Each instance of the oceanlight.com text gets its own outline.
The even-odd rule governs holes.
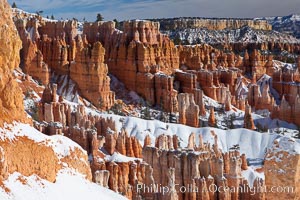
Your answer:
[[[179,186],[179,184],[175,184],[175,187],[164,186],[160,184],[152,184],[148,185],[142,184],[138,184],[137,187],[137,192],[148,193],[159,193],[163,195],[174,192],[181,193],[197,193],[201,192],[206,193],[204,192],[221,193],[227,192],[234,193],[249,193],[250,195],[254,195],[260,193],[293,193],[295,192],[295,188],[291,186],[277,186],[267,187],[264,185],[260,185],[253,187],[249,187],[245,185],[242,185],[238,187],[228,186],[217,186],[216,184],[212,184],[210,185],[206,188],[198,188],[198,187],[191,184],[186,186]]]

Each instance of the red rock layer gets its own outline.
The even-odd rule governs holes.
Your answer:
[[[216,19],[194,18],[178,18],[176,19],[159,19],[157,20],[161,22],[163,30],[164,29],[170,30],[181,29],[190,29],[205,28],[209,30],[215,30],[234,29],[238,29],[243,27],[246,26],[250,27],[254,29],[263,30],[272,30],[272,25],[267,22],[267,20],[263,20],[241,19]]]
[[[260,86],[255,83],[253,83],[249,85],[248,94],[248,103],[253,107],[258,110],[269,109],[267,110],[272,111],[273,107],[275,103],[274,97],[270,95],[270,89],[268,84],[264,84],[261,92]]]
[[[153,95],[161,88],[156,88],[154,74],[159,71],[169,75],[176,69],[179,67],[179,61],[177,49],[169,38],[159,32],[159,23],[147,21],[129,21],[124,23],[124,31],[122,32],[115,29],[115,24],[112,22],[100,22],[89,24],[84,24],[84,28],[83,33],[87,35],[87,41],[101,41],[106,50],[106,62],[108,65],[109,71],[115,75],[125,84],[128,89],[136,91],[139,94],[152,104],[158,103]]]
[[[40,39],[40,34],[39,36],[38,28],[39,24],[37,20],[33,19],[30,20],[26,23],[23,19],[19,19],[15,21],[15,24],[19,33],[20,37],[22,41],[22,48],[20,52],[21,58],[21,63],[20,65],[26,74],[30,74],[30,75],[44,84],[48,84],[48,83],[50,79],[49,77],[50,71],[47,64],[44,61],[43,55],[40,50],[39,51],[37,45],[36,41]]]
[[[300,94],[298,91],[299,91],[299,84],[296,84],[300,82],[300,75],[298,70],[286,69],[280,69],[276,71],[275,72],[273,76],[272,85],[272,86],[279,94],[281,98],[284,96],[285,96],[285,98],[289,103],[293,104],[295,100],[295,97]]]
[[[75,81],[82,95],[96,106],[100,108],[107,109],[111,107],[114,103],[115,98],[114,93],[110,91],[110,79],[107,75],[108,72],[106,64],[104,64],[104,60],[105,50],[99,42],[88,44],[85,38],[77,37],[77,22],[73,21],[64,22],[60,21],[54,22],[46,22],[37,17],[22,19],[15,17],[15,23],[21,37],[22,38],[23,48],[21,52],[22,59],[21,66],[24,70],[24,72],[29,74],[46,85],[50,81],[49,77],[50,69],[60,75],[66,75],[70,74],[71,79]]]
[[[84,47],[79,40],[79,44],[77,47],[75,61],[71,64],[70,71],[70,77],[77,83],[82,94],[96,106],[100,108],[108,109],[113,105],[115,100],[115,96],[114,92],[110,91],[110,79],[107,75],[108,71],[107,66],[104,62],[105,49],[102,46],[100,42],[94,43],[92,48],[88,47]]]
[[[191,140],[192,144],[188,143],[190,147],[195,146],[191,149],[196,150],[196,152],[187,151],[183,150],[179,151],[167,150],[162,142],[156,147],[145,147],[143,150],[144,159],[154,170],[150,170],[151,182],[143,182],[146,184],[155,183],[159,185],[168,185],[175,188],[176,192],[183,186],[190,189],[190,191],[184,193],[178,192],[174,199],[213,199],[217,197],[221,199],[239,199],[241,195],[239,192],[231,193],[228,191],[222,191],[219,193],[209,192],[208,188],[211,184],[215,184],[219,186],[238,187],[239,185],[248,182],[241,178],[241,171],[242,161],[241,157],[237,151],[224,154],[220,152],[216,142],[213,149],[207,145],[197,145]],[[141,193],[143,197],[153,198],[154,193]],[[162,194],[158,193],[160,198],[164,198]],[[170,193],[167,195],[175,195]]]
[[[76,20],[70,20],[68,21],[50,21],[42,22],[42,26],[40,26],[38,30],[41,35],[46,35],[51,38],[57,38],[55,37],[65,38],[66,42],[69,44],[74,40],[78,33],[77,32],[78,29],[77,28],[78,25]]]
[[[254,122],[251,114],[251,106],[247,103],[245,107],[244,123],[244,128],[245,128],[249,129],[254,130],[255,128]]]
[[[286,121],[290,123],[293,123],[297,125],[300,125],[300,121],[299,117],[300,113],[300,99],[298,94],[295,98],[295,99],[291,105],[288,101],[287,102],[285,95],[281,100],[281,101],[280,105],[278,105],[274,106],[273,111],[271,114],[271,116],[274,120],[274,118],[280,119]]]
[[[178,95],[178,100],[179,118],[179,123],[188,125],[189,126],[198,127],[199,125],[199,118],[198,120],[199,112],[200,110],[198,105],[195,103],[193,94],[183,93],[182,93]]]
[[[88,155],[81,150],[77,148],[70,150],[70,155],[59,158],[58,156],[51,147],[47,146],[41,142],[38,143],[26,137],[16,137],[13,141],[7,140],[1,140],[0,144],[2,148],[1,155],[1,159],[6,161],[1,163],[0,172],[0,179],[5,180],[8,176],[16,171],[26,176],[30,176],[34,174],[39,176],[51,182],[55,181],[57,172],[63,168],[63,163],[68,165],[68,167],[76,169],[79,172],[86,176],[86,178],[90,180],[92,179],[90,167],[86,162],[88,160],[87,156]]]
[[[177,97],[178,93],[173,87],[174,82],[174,78],[170,76],[164,75],[166,74],[161,74],[157,73],[156,75],[155,73],[155,94],[156,100],[155,102],[162,107],[165,111],[172,112],[177,112],[178,110],[178,102]]]
[[[115,124],[111,119],[106,119],[86,114],[84,106],[78,105],[77,109],[73,108],[67,103],[63,102],[61,98],[56,96],[56,92],[57,86],[55,85],[48,85],[44,90],[41,101],[39,105],[39,121],[44,122],[41,124],[36,124],[36,128],[47,135],[54,135],[59,134],[64,135],[75,141],[89,153],[93,151],[93,144],[99,147],[104,147],[111,156],[115,151],[130,157],[141,157],[141,146],[135,137],[130,137],[123,129],[121,133],[117,134]],[[60,98],[60,102],[56,100]]]

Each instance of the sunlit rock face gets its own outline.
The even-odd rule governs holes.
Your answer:
[[[108,65],[109,71],[120,79],[128,89],[135,91],[147,100],[150,104],[161,103],[154,97],[157,91],[162,87],[156,84],[154,73],[159,71],[169,75],[179,68],[179,58],[178,51],[173,42],[166,36],[159,32],[159,23],[156,23],[148,21],[134,21],[124,22],[123,32],[116,29],[114,22],[84,23],[83,33],[86,34],[88,41],[101,41],[101,42],[106,50],[105,60]]]
[[[22,44],[17,31],[11,19],[12,15],[10,6],[8,4],[5,0],[1,0],[0,5],[0,19],[1,17],[0,26],[0,44],[1,48],[0,55],[0,111],[0,126],[4,122],[11,122],[14,120],[25,120],[25,116],[22,98],[22,93],[14,79],[12,73],[15,68],[19,66],[20,60],[19,53]]]

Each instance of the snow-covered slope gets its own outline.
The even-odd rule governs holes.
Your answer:
[[[69,101],[78,103],[79,102],[79,98],[78,89],[75,82],[67,75],[57,75],[54,73],[52,73],[51,80],[52,82],[57,83],[58,87],[57,93],[61,96],[62,96],[67,100]]]
[[[289,43],[300,43],[300,41],[292,36],[282,33],[275,31],[271,31],[255,30],[249,27],[243,27],[239,29],[213,30],[209,30],[204,28],[188,29],[180,29],[164,31],[163,32],[169,35],[173,39],[180,38],[180,40],[184,42],[188,41],[189,44],[204,43],[212,44],[219,43],[241,43],[246,42],[250,43],[274,41],[279,41]]]
[[[20,173],[22,170],[26,171],[29,166],[24,164],[21,157],[20,163],[21,161],[25,168],[25,170],[19,169],[8,176],[9,177],[0,184],[0,200],[63,200],[70,199],[74,200],[91,199],[125,199],[124,197],[110,190],[109,190],[87,180],[87,175],[82,173],[85,170],[79,170],[76,168],[77,164],[68,163],[68,159],[65,158],[72,156],[71,160],[75,160],[79,167],[85,166],[85,169],[90,170],[86,153],[79,145],[68,138],[60,135],[47,136],[38,131],[28,124],[19,123],[15,122],[14,124],[5,124],[3,128],[0,128],[0,142],[13,145],[16,145],[16,141],[22,141],[22,147],[29,140],[34,141],[34,144],[38,146],[45,146],[52,149],[59,160],[58,165],[62,165],[56,176],[54,183],[42,178],[36,174],[32,174],[29,176],[25,176]],[[10,157],[6,157],[6,153],[9,153],[5,146],[0,147],[1,156],[0,166],[2,166],[2,162],[11,163]],[[43,161],[45,165],[54,164],[48,162],[57,162],[47,157]],[[34,160],[31,162],[41,162],[33,156],[23,160],[29,159]],[[77,149],[81,154],[75,153]],[[35,151],[36,147],[30,150]],[[43,151],[38,153],[43,155]],[[86,155],[86,159],[81,156]],[[49,154],[45,154],[46,157]]]
[[[215,128],[208,127],[200,128],[195,128],[179,124],[167,123],[162,122],[157,120],[145,120],[137,118],[131,117],[125,117],[115,115],[101,114],[104,117],[112,118],[116,121],[117,131],[120,131],[122,127],[122,123],[120,119],[124,118],[124,122],[123,122],[125,130],[132,136],[135,136],[143,145],[144,138],[148,135],[150,135],[153,145],[155,142],[155,138],[162,134],[173,135],[177,135],[180,139],[180,146],[184,148],[187,146],[189,136],[192,132],[196,134],[196,142],[198,145],[198,135],[203,135],[203,141],[213,144],[214,142],[214,137],[211,133],[213,130],[218,136],[218,142],[219,148],[224,152],[228,152],[233,145],[239,144],[240,148],[240,152],[246,154],[247,158],[258,158],[263,159],[268,148],[271,148],[275,139],[281,140],[288,137],[283,136],[273,133],[261,133],[242,128],[229,130],[223,130]],[[300,144],[297,140],[293,145],[299,146]]]
[[[260,91],[262,94],[263,90],[263,89],[265,85],[269,85],[271,95],[273,96],[277,104],[279,105],[280,101],[280,96],[276,90],[272,87],[272,77],[268,76],[269,75],[265,74],[257,81],[257,85],[261,86],[260,87]]]
[[[18,8],[12,8],[12,10],[13,16],[17,16],[21,15],[26,16],[30,19],[30,18],[34,18],[39,15],[37,14],[39,13],[30,13]],[[57,22],[58,20],[46,18],[41,16],[42,20],[45,21],[53,22]]]
[[[299,39],[300,37],[300,15],[298,14],[291,14],[291,15],[279,17],[270,17],[260,18],[267,20],[272,26],[273,30],[279,31],[280,32],[284,32],[290,34]]]
[[[51,147],[59,158],[62,158],[66,156],[70,155],[70,151],[72,151],[76,148],[81,149],[79,150],[84,151],[79,145],[66,137],[59,135],[48,136],[43,134],[28,124],[19,123],[15,123],[13,124],[6,124],[5,123],[4,128],[0,128],[0,140],[7,140],[12,141],[16,139],[18,137],[26,137],[31,140],[32,140],[41,145],[43,145]]]
[[[28,177],[24,176],[17,172],[13,173],[7,180],[3,182],[3,187],[10,192],[6,192],[3,188],[0,188],[0,199],[3,200],[66,200],[71,199],[71,200],[94,199],[117,200],[122,200],[126,198],[108,189],[102,187],[94,183],[87,181],[82,175],[72,171],[68,170],[61,170],[57,176],[56,182],[52,183],[43,179],[39,178],[38,176],[34,175]]]

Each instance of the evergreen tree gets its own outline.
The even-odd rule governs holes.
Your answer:
[[[36,11],[36,14],[39,16],[41,16],[43,13],[42,9],[41,11]]]
[[[294,138],[299,139],[300,139],[300,126],[298,126],[297,129],[297,131],[295,135],[294,134]]]
[[[229,118],[227,122],[227,127],[230,129],[234,129],[235,127],[233,123],[236,118],[235,114],[234,113],[230,115],[229,114]]]
[[[112,20],[115,22],[115,27],[118,28],[119,28],[120,24],[118,20],[116,19]]]
[[[174,39],[173,41],[175,45],[180,45],[182,42],[178,34]]]
[[[98,13],[96,18],[96,22],[103,21],[104,20],[103,16],[99,13]]]
[[[125,115],[122,111],[122,104],[121,104],[117,102],[117,103],[114,104],[110,109],[110,111],[117,115],[125,116]]]
[[[13,2],[12,7],[13,8],[17,8],[17,6],[15,2]]]
[[[51,20],[54,20],[55,19],[53,13],[51,16]]]
[[[146,101],[145,106],[141,111],[141,118],[147,120],[151,120],[151,117],[150,104],[148,101]]]

